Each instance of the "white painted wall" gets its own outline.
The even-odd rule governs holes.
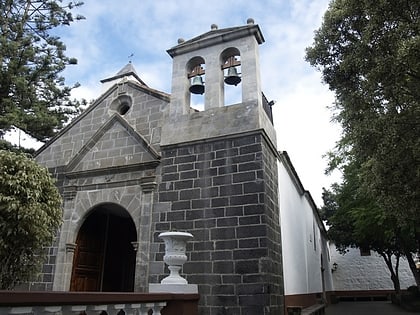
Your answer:
[[[323,228],[323,223],[319,221],[314,204],[308,192],[304,190],[295,171],[287,155],[283,153],[281,158],[278,162],[280,218],[282,237],[284,287],[285,295],[307,294],[323,292],[323,287],[326,292],[337,291],[368,290],[394,290],[390,277],[390,273],[382,257],[372,251],[370,256],[361,256],[359,249],[350,248],[348,254],[342,255],[336,250],[334,245],[327,240]],[[401,288],[405,289],[416,283],[405,259],[400,259],[399,273]],[[332,266],[336,262],[338,267],[336,271],[332,272]],[[321,266],[321,254],[323,262]]]
[[[343,255],[338,252],[332,243],[330,249],[332,263],[337,263],[337,270],[333,273],[334,289],[338,291],[365,290],[393,290],[393,285],[390,277],[390,273],[382,257],[372,251],[370,256],[361,256],[359,249],[353,248],[349,248],[349,252]],[[407,289],[410,285],[415,285],[415,281],[407,263],[406,259],[400,259],[399,273],[401,289]]]
[[[322,235],[323,239],[322,237],[321,243],[322,249],[323,264],[322,268],[324,269],[324,287],[326,292],[330,292],[334,290],[333,280],[332,267],[333,261],[331,260],[330,247],[328,239],[327,240],[326,235]]]
[[[283,268],[285,291],[285,295],[317,293],[323,291],[321,266],[324,269],[324,286],[326,291],[331,291],[332,287],[331,276],[331,270],[328,250],[327,241],[322,233],[322,222],[319,221],[316,215],[313,202],[308,192],[305,192],[298,179],[292,170],[293,168],[287,159],[283,159],[278,162],[279,178],[279,192],[280,220],[282,235],[283,263]],[[321,264],[321,254],[323,258],[323,267]]]

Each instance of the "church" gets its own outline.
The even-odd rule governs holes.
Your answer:
[[[171,95],[157,90],[144,83],[130,62],[113,76],[102,80],[104,93],[80,115],[37,152],[36,160],[53,174],[63,198],[63,222],[56,241],[49,251],[40,282],[30,284],[29,290],[127,292],[148,292],[149,284],[158,283],[169,273],[163,259],[165,248],[158,234],[168,231],[190,232],[194,237],[187,245],[188,260],[183,266],[182,275],[189,283],[198,285],[200,314],[282,314],[292,305],[308,306],[326,302],[333,291],[331,261],[325,228],[310,195],[303,187],[286,152],[278,152],[270,102],[262,91],[259,62],[259,45],[265,42],[260,27],[249,18],[246,25],[221,29],[212,24],[210,31],[189,40],[178,39],[178,44],[166,51],[173,60]],[[226,92],[233,90],[240,97],[238,102],[231,104]],[[201,106],[194,106],[198,97]]]

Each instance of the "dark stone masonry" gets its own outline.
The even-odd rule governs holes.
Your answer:
[[[154,240],[158,245],[162,242],[156,237],[161,232],[170,230],[187,231],[194,235],[194,240],[189,243],[188,248],[189,261],[182,267],[188,281],[199,285],[204,314],[240,314],[240,309],[251,314],[264,314],[265,306],[271,306],[272,315],[276,313],[275,309],[282,304],[282,280],[279,220],[277,192],[277,173],[276,158],[262,133],[253,133],[243,136],[162,148],[162,172],[158,195],[159,202],[167,205],[168,211],[155,214],[153,218],[155,229]],[[153,261],[158,261],[162,259],[164,247],[159,245],[159,251],[155,253]],[[162,274],[151,275],[150,281],[155,283],[161,280]]]
[[[103,80],[104,92],[96,101],[38,152],[36,158],[39,163],[49,168],[63,197],[63,222],[56,241],[48,251],[48,259],[39,280],[22,287],[32,290],[77,291],[148,292],[150,284],[158,284],[169,272],[163,261],[165,243],[157,236],[163,231],[184,231],[195,236],[187,245],[188,260],[181,271],[190,284],[197,284],[200,297],[200,314],[207,315],[266,315],[283,314],[283,276],[278,186],[278,154],[270,104],[261,91],[257,47],[265,41],[260,30],[251,20],[248,25],[211,31],[171,48],[168,52],[173,59],[172,88],[171,95],[150,88],[138,77],[131,62],[113,77]],[[243,100],[236,104],[224,104],[224,72],[228,67],[241,65],[241,83],[237,87]],[[191,108],[190,76],[203,73],[205,77],[204,108],[200,111]]]

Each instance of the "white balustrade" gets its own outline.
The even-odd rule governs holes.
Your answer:
[[[130,304],[112,304],[90,305],[70,305],[34,306],[0,307],[0,315],[77,315],[81,314],[92,315],[123,315],[121,314],[130,315],[148,315],[151,309],[153,315],[161,315],[161,310],[166,306],[166,302],[158,301],[160,302],[153,302]]]

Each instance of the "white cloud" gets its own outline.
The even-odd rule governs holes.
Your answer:
[[[339,178],[335,175],[330,178],[325,176],[324,172],[327,166],[327,161],[322,157],[325,153],[333,148],[339,136],[339,127],[330,123],[330,113],[325,107],[333,102],[333,95],[328,91],[327,87],[319,85],[319,75],[314,74],[304,77],[296,82],[294,86],[283,94],[282,97],[273,107],[274,117],[278,138],[279,150],[284,150],[288,152],[291,159],[305,188],[309,190],[318,204],[321,204],[321,199],[322,187],[328,187],[332,181],[337,181]]]
[[[32,148],[36,150],[40,148],[44,143],[41,142],[37,140],[18,128],[14,127],[12,129],[5,133],[4,138],[6,140],[20,147],[28,148]]]

